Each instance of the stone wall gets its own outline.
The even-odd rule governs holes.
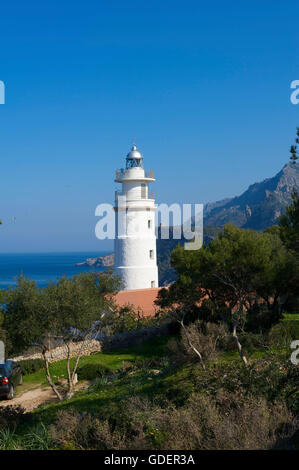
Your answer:
[[[74,343],[70,343],[70,353],[71,357],[75,357],[83,346],[83,356],[87,356],[94,353],[102,351],[102,346],[100,341],[94,339],[94,340],[87,341],[82,346],[82,342]],[[59,346],[51,350],[47,355],[49,362],[54,362],[62,360],[67,358],[67,350],[66,346]],[[17,362],[28,359],[42,359],[42,353],[36,353],[31,355],[14,357],[13,360]]]

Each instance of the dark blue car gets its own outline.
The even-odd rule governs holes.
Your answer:
[[[22,384],[22,371],[20,366],[11,360],[7,360],[6,362],[0,365],[0,397],[10,400],[14,398],[14,391],[16,386]]]

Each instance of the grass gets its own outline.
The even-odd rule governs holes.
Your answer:
[[[170,337],[158,337],[139,346],[135,346],[125,350],[115,350],[107,352],[96,353],[89,356],[85,356],[80,359],[79,365],[80,367],[86,364],[103,364],[108,366],[115,371],[121,368],[124,362],[131,362],[137,359],[141,360],[150,358],[163,356],[167,349],[167,343]],[[39,385],[44,386],[48,385],[45,374],[43,369],[34,373],[23,376],[23,382],[24,386],[33,385]],[[55,381],[59,378],[66,378],[66,359],[50,364],[50,372]],[[71,365],[73,366],[76,359],[71,359]]]
[[[283,320],[281,321],[299,321],[299,313],[284,313],[283,316]]]

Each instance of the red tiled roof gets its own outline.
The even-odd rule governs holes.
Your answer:
[[[123,306],[127,304],[130,304],[137,308],[139,307],[143,312],[145,316],[153,316],[156,311],[156,307],[154,303],[157,297],[158,293],[161,288],[153,288],[130,290],[126,290],[118,292],[115,298],[116,303],[120,306]]]

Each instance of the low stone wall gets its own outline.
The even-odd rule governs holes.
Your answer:
[[[87,341],[82,346],[82,342],[74,343],[70,343],[70,353],[71,357],[76,357],[81,348],[82,347],[82,355],[87,356],[94,353],[102,351],[102,346],[100,341],[94,339],[94,340]],[[60,346],[53,349],[46,354],[50,362],[54,362],[62,360],[67,358],[67,350],[66,346]],[[17,362],[24,360],[31,359],[42,359],[42,353],[35,353],[35,354],[24,356],[19,356],[12,359]]]
[[[160,326],[141,329],[139,330],[133,330],[111,336],[100,337],[96,339],[86,341],[83,346],[82,355],[87,356],[98,352],[116,349],[125,349],[129,347],[138,345],[154,337],[167,335],[169,330],[169,323]],[[67,350],[66,346],[60,346],[53,349],[46,354],[50,362],[56,362],[67,358]],[[30,355],[24,355],[12,358],[16,362],[29,359],[42,359],[42,353],[35,353]],[[70,351],[71,357],[76,357],[82,346],[82,342],[70,343]]]

